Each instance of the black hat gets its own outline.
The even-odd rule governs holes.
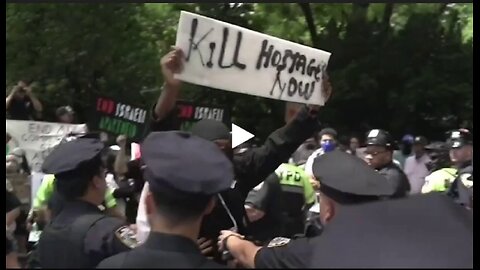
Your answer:
[[[101,153],[104,148],[104,144],[100,140],[92,138],[81,138],[60,144],[56,147],[53,150],[46,158],[42,167],[44,172],[48,174],[60,174],[77,171],[80,171],[94,161],[98,160],[100,163],[100,157]]]
[[[435,141],[437,142],[433,142],[425,146],[425,149],[433,151],[446,151],[448,150],[448,146],[445,142]]]
[[[369,146],[382,146],[392,150],[396,148],[395,142],[391,136],[387,131],[379,129],[373,129],[368,132],[368,133],[366,141],[366,145]]]
[[[334,151],[323,154],[315,159],[313,165],[313,174],[320,183],[320,191],[338,203],[343,204],[349,204],[372,200],[376,200],[382,197],[387,197],[395,194],[395,187],[383,176],[370,167],[362,160],[357,157],[341,151]]]
[[[403,199],[389,200],[344,207],[335,217],[324,231],[322,235],[312,240],[313,250],[309,267],[314,268],[473,268],[473,213],[456,204],[444,194],[431,193],[424,195],[414,195]]]
[[[422,136],[416,136],[414,139],[413,144],[416,145],[414,144],[419,144],[425,146],[428,144],[428,139],[427,141],[426,137]]]
[[[316,148],[313,144],[302,144],[292,155],[292,159],[294,164],[298,166],[305,164],[310,156],[315,152]]]
[[[447,144],[452,148],[459,148],[464,146],[473,144],[472,139],[472,135],[468,130],[462,129],[458,129],[460,130],[455,130],[448,132]]]
[[[191,131],[192,134],[207,140],[212,141],[222,139],[231,139],[230,131],[226,125],[222,122],[210,119],[203,119],[193,124]]]
[[[144,173],[144,177],[149,183],[151,192],[170,190],[181,193],[192,194],[212,195],[229,188],[234,179],[233,166],[231,162],[223,152],[213,143],[190,133],[179,131],[170,131],[166,132],[152,132],[146,137],[141,146],[142,159],[146,166]]]

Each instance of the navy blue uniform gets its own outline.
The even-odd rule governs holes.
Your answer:
[[[55,188],[59,195],[65,199],[58,213],[44,229],[39,239],[37,252],[40,266],[44,268],[93,268],[103,259],[136,246],[137,242],[134,237],[134,233],[122,220],[103,214],[99,207],[104,196],[106,185],[93,184],[104,180],[104,166],[102,166],[101,156],[104,146],[98,138],[92,138],[84,137],[58,145],[44,161],[43,168],[46,173],[55,175]]]
[[[180,236],[154,232],[151,232],[147,241],[142,245],[129,252],[118,254],[105,260],[99,264],[97,268],[124,268],[126,269],[141,268],[223,268],[223,266],[208,259],[201,253],[196,243],[190,239]]]
[[[44,230],[40,239],[38,249],[40,253],[40,263],[43,268],[58,267],[72,268],[83,267],[93,268],[102,260],[115,254],[129,250],[136,244],[133,237],[133,233],[123,220],[113,217],[104,215],[98,207],[87,202],[79,201],[67,202],[62,210]],[[83,237],[80,235],[80,231],[73,233],[74,228],[82,226],[80,218],[90,216],[97,220],[88,228]],[[71,254],[73,250],[79,251],[77,258],[82,258],[80,262],[72,260]],[[63,239],[58,235],[65,232]]]

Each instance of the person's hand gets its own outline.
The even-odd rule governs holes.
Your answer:
[[[127,139],[126,135],[124,135],[122,134],[117,137],[116,141],[119,147],[123,149],[125,148]]]
[[[209,255],[213,250],[213,243],[211,239],[207,239],[203,237],[198,239],[197,240],[197,246],[198,244],[200,251],[201,249],[201,253],[205,256]]]
[[[310,176],[309,181],[311,184],[314,190],[318,190],[320,187],[320,185],[319,180],[318,182],[315,178],[311,177]]]
[[[244,236],[237,233],[233,231],[227,230],[222,230],[218,238],[218,247],[220,251],[226,250],[226,248],[224,245],[224,240],[228,237],[232,235],[241,239],[244,239]]]
[[[172,50],[164,56],[162,57],[161,62],[161,66],[162,74],[166,83],[167,84],[174,87],[178,87],[181,85],[181,81],[174,78],[174,74],[182,72],[183,66],[183,61],[184,55],[181,49],[176,47],[172,47]]]
[[[19,81],[18,84],[18,88],[20,89],[24,89],[26,94],[26,95],[30,96],[32,93],[32,87],[23,81]]]
[[[135,224],[130,224],[129,227],[136,235],[137,232],[137,225]]]

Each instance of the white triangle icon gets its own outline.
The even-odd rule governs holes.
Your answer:
[[[243,143],[249,140],[254,137],[254,135],[238,126],[232,123],[232,148],[234,148]]]

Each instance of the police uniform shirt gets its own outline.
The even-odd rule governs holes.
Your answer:
[[[151,232],[146,242],[140,246],[127,253],[122,253],[104,260],[99,264],[97,268],[123,268],[127,269],[140,268],[148,268],[152,269],[159,268],[223,268],[225,267],[206,258],[200,251],[197,245],[191,240],[182,236]]]
[[[54,268],[63,267],[67,268],[82,267],[95,267],[102,259],[137,246],[133,231],[120,219],[104,215],[97,205],[77,198],[65,202],[62,209],[49,225],[45,227],[40,237],[38,249],[41,266],[45,268]],[[90,181],[90,179],[73,179],[66,177],[65,173],[74,177],[89,166],[98,166],[100,154],[104,147],[100,140],[91,138],[80,138],[57,146],[44,161],[43,168],[46,173],[55,175],[57,184],[75,184],[68,181]]]
[[[266,247],[259,250],[255,256],[255,268],[302,268],[307,267],[309,262],[308,259],[311,256],[312,248],[311,242],[312,238],[307,238],[305,237],[294,239],[280,237],[276,237]]]
[[[393,163],[389,163],[389,164],[379,169],[378,172],[382,175],[395,187],[396,191],[394,195],[392,195],[392,198],[404,197],[407,196],[410,190],[410,182],[409,182],[407,177],[403,171],[396,165]]]
[[[393,187],[385,181],[384,177],[378,174],[363,161],[352,155],[338,150],[335,150],[318,157],[315,161],[313,167],[313,172],[316,178],[320,180],[320,191],[337,203],[343,205],[351,205],[374,201],[382,198],[391,196],[395,191]],[[312,254],[312,243],[313,239],[321,238],[321,236],[309,238],[304,237],[291,240],[287,238],[277,238],[272,240],[267,247],[260,249],[255,256],[255,264],[256,268],[285,268],[283,267],[295,268],[306,267]],[[342,212],[341,208],[338,212]]]
[[[83,241],[83,252],[89,257],[92,267],[96,266],[101,260],[122,252],[127,251],[136,246],[134,233],[124,221],[115,217],[105,216],[97,206],[83,201],[78,200],[73,202],[67,202],[63,210],[52,222],[51,227],[56,228],[64,228],[75,222],[80,217],[88,215],[103,215],[104,217],[100,219],[92,225],[88,231]]]
[[[149,189],[154,196],[159,196],[163,193],[173,193],[178,198],[183,198],[187,200],[196,196],[215,196],[221,191],[229,189],[233,181],[233,166],[231,162],[216,144],[186,132],[172,131],[168,132],[151,132],[141,145],[142,158],[146,166],[144,176],[149,185]],[[102,262],[98,267],[103,268],[119,267],[124,268],[199,268],[222,267],[222,266],[206,258],[200,251],[196,242],[183,236],[151,231],[145,243],[137,249],[114,256]]]
[[[444,194],[432,193],[423,195],[413,195],[406,198],[382,201],[346,207],[338,212],[321,237],[312,241],[313,251],[309,268],[323,268],[327,269],[340,268],[384,269],[388,268],[407,269],[417,269],[421,268],[436,269],[440,268],[461,269],[465,268],[472,269],[474,260],[473,213],[456,204]]]
[[[393,161],[380,168],[377,168],[379,173],[383,175],[387,180],[390,184],[396,188],[396,192],[392,197],[394,198],[403,197],[407,195],[410,190],[410,183],[407,177],[401,168],[393,163]],[[374,129],[369,131],[366,141],[366,146],[381,146],[386,148],[392,150],[396,148],[396,144],[391,136],[387,131],[379,129]]]

